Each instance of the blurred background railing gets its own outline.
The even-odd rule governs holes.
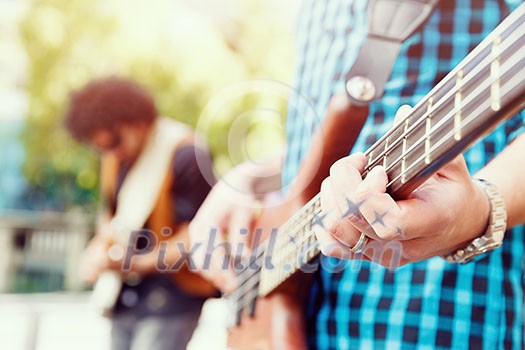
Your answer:
[[[11,211],[0,214],[0,349],[13,350],[55,350],[60,349],[93,350],[109,350],[110,321],[96,313],[89,303],[90,292],[86,290],[78,275],[79,261],[86,243],[93,233],[94,225],[92,216],[74,212],[67,213],[22,211]],[[225,313],[221,304],[211,303],[207,319],[200,319],[204,325],[188,348],[189,350],[222,349],[220,344],[225,341],[225,329],[220,327],[226,321],[221,318]]]
[[[8,211],[0,214],[0,294],[0,337],[3,341],[0,348],[11,350],[58,349],[75,347],[75,349],[107,349],[109,345],[109,321],[96,314],[90,307],[88,300],[89,295],[79,277],[78,271],[81,254],[93,231],[93,217],[77,212],[68,213],[25,211]]]
[[[94,229],[92,217],[75,212],[65,214],[52,212],[11,211],[0,214],[0,292],[14,293],[60,291],[80,291],[83,286],[78,274],[79,262],[82,252]]]

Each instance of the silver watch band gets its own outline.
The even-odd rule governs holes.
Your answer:
[[[504,201],[502,196],[496,186],[485,180],[481,179],[473,178],[473,181],[483,189],[489,200],[490,205],[489,218],[487,229],[483,235],[471,241],[467,247],[458,250],[448,255],[444,256],[445,260],[452,263],[468,263],[475,257],[497,248],[502,245],[504,234],[506,229],[507,215]]]

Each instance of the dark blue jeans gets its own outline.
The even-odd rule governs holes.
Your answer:
[[[152,316],[139,318],[131,313],[120,313],[113,317],[112,321],[111,340],[111,350],[185,350],[199,319],[199,313],[190,312],[185,314],[169,316]]]

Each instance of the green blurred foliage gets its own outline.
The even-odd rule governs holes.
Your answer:
[[[93,210],[96,206],[98,179],[97,155],[89,149],[73,141],[62,127],[64,113],[70,92],[97,77],[113,74],[128,76],[148,88],[154,96],[160,112],[195,127],[209,101],[226,86],[249,78],[264,77],[281,81],[290,81],[293,43],[290,36],[282,35],[285,22],[276,18],[273,10],[262,1],[228,1],[235,14],[216,18],[210,14],[203,15],[187,9],[165,13],[171,5],[171,0],[148,2],[157,5],[158,23],[152,10],[145,1],[101,0],[39,0],[32,3],[20,26],[23,42],[29,60],[27,82],[30,103],[25,127],[21,135],[27,154],[24,171],[33,193],[39,193],[51,207],[67,210],[79,206]],[[261,105],[269,97],[255,94],[241,94],[221,109],[221,116],[213,116],[204,127],[210,130],[206,134],[219,174],[246,158],[246,152],[234,156],[228,145],[231,127],[238,115],[248,115],[242,120],[251,139],[247,141],[240,135],[238,148],[250,148],[247,152],[254,157],[269,150],[266,144],[275,146],[283,141],[282,130],[266,125],[248,128],[252,117],[244,112],[266,107]],[[287,102],[280,98],[270,97],[279,123],[283,122]]]

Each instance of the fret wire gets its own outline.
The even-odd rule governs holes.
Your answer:
[[[315,238],[315,235],[313,230],[310,230],[307,235],[304,236],[302,241],[301,244],[301,245],[307,242],[313,237]],[[296,270],[294,272],[302,266],[300,265],[298,266],[296,266]],[[302,256],[308,256],[306,255],[302,254],[304,255]],[[303,252],[302,249],[301,252]]]
[[[308,248],[305,252],[305,256],[310,256],[308,255],[313,254],[312,257],[313,257],[321,252],[317,245],[315,246],[308,247]],[[315,235],[310,236],[315,238]],[[281,283],[279,282],[277,285],[278,285]]]
[[[296,224],[295,226],[299,225],[304,227],[305,224],[311,220],[311,217],[306,216],[306,219],[300,219],[305,216],[301,215],[303,214],[311,208],[315,208],[319,206],[320,204],[319,198],[319,194],[315,196],[305,205],[290,219],[286,222],[290,222],[292,221]],[[287,232],[278,232],[281,237],[285,237],[285,233],[287,234]],[[272,278],[275,278],[275,274],[268,275]],[[274,261],[272,256],[272,262],[274,263],[277,261]],[[280,272],[280,277],[281,279],[282,275]],[[264,270],[260,272],[263,274]]]
[[[293,225],[297,222],[304,211],[308,209],[307,206],[303,207],[288,220],[278,229],[277,234],[287,231]],[[251,258],[253,258],[253,254],[257,254],[256,260],[265,255],[267,247],[267,241],[262,242],[250,256],[242,260],[241,263],[243,263]],[[254,271],[249,269],[248,270],[249,264],[245,264],[243,270],[242,268],[241,272],[235,277],[242,282],[238,285],[242,285],[246,281],[246,277],[243,281],[244,275],[247,271],[249,272]]]
[[[450,98],[456,91],[451,89],[445,96],[439,99],[435,105],[433,105],[433,109],[426,112],[409,128],[408,132],[410,133],[414,131],[420,125],[422,121],[426,119],[431,113],[436,111],[442,104],[446,102],[450,102]],[[476,75],[480,73],[476,70],[480,71],[488,67],[493,62],[488,55],[480,64],[477,68],[468,73],[467,76],[470,79],[465,79],[463,86],[464,86],[469,82],[473,80],[472,74],[470,73],[475,72]],[[366,168],[365,173],[371,169],[378,160],[382,158],[385,152],[381,152],[376,158],[373,163],[368,164]],[[390,151],[399,145],[399,141],[403,140],[403,135],[396,139],[389,147],[388,151]],[[484,62],[489,58],[490,59],[488,62]],[[398,130],[396,127],[391,130]],[[482,66],[480,65],[483,63],[487,63]],[[512,55],[516,54],[516,52],[513,52]],[[364,153],[367,155],[369,151]],[[525,31],[525,25],[524,27],[524,33]],[[508,59],[510,60],[513,56]],[[412,115],[414,111],[410,114]],[[378,144],[381,140],[377,142]],[[504,48],[507,49],[508,47]]]
[[[305,236],[301,243],[302,244],[306,243],[307,242],[313,237],[315,237],[314,231],[312,230],[310,231],[309,231],[308,235]],[[300,268],[301,265],[300,265],[295,268]],[[302,247],[305,248],[307,247]],[[302,250],[301,251],[302,253]]]
[[[255,279],[257,281],[255,282],[247,282],[242,285],[242,287],[238,288],[239,292],[233,296],[237,298],[237,301],[241,299],[248,293],[250,288],[251,288],[258,283],[260,283],[261,279],[257,280],[258,277],[262,277],[262,270],[258,270],[252,275],[247,278],[248,281],[251,280]],[[272,279],[272,284],[277,286],[278,285],[289,276],[285,276],[284,280],[282,275],[281,274],[278,279],[279,280]],[[293,273],[298,270],[297,269],[297,265],[296,267],[294,264],[295,270],[290,270],[292,274]],[[242,295],[237,295],[242,291]],[[310,236],[306,236],[307,238],[311,238]],[[276,266],[278,264],[274,262]],[[270,275],[273,277],[276,275]],[[248,290],[244,289],[248,288]]]
[[[312,257],[320,253],[320,248],[319,250],[318,245],[309,247],[308,248],[305,252],[305,256],[307,256],[313,253],[313,255]],[[315,235],[311,235],[310,237],[314,237],[315,239]],[[279,281],[279,283],[277,285],[281,283]],[[300,268],[299,266],[298,270]]]
[[[245,265],[244,262],[240,262],[244,264],[242,272],[238,275],[236,277],[237,280],[243,280],[238,285],[238,286],[242,286],[242,284],[248,279],[246,279],[243,274],[247,271],[253,272],[257,272],[260,268],[262,265],[264,254],[260,254],[254,259],[248,260]],[[256,269],[249,269],[249,266],[253,264],[257,264],[255,265],[259,267]]]
[[[260,279],[255,278],[251,278],[249,279],[248,279],[246,284],[243,285],[243,287],[237,289],[238,293],[237,292],[234,296],[233,293],[229,298],[235,302],[237,303],[241,303],[248,294],[253,291],[253,287],[255,287],[259,282],[260,284]],[[254,277],[258,277],[261,275],[258,275]]]
[[[312,205],[308,206],[311,211],[310,215],[306,218],[306,220],[301,223],[301,229],[306,234],[303,234],[301,238],[300,236],[300,241],[297,242],[296,245],[299,249],[303,248],[302,245],[309,239],[310,233],[310,232],[306,230],[313,228],[313,224],[314,214],[319,214],[320,212],[320,206],[317,200],[315,200],[317,196],[313,198],[314,202],[311,199]],[[289,258],[285,256],[286,260],[287,259]],[[288,252],[289,256],[290,252]]]
[[[372,162],[373,158],[373,156],[374,150],[371,150],[368,155],[368,163]]]
[[[487,109],[486,102],[479,106],[475,111],[471,113],[469,117],[465,119],[464,118],[465,122],[464,126],[466,126],[477,118],[477,113],[479,109]],[[435,150],[442,146],[443,143],[450,140],[450,136],[454,136],[454,130],[448,133],[437,143],[436,143],[432,149]],[[411,164],[407,170],[408,171],[414,166],[420,162],[424,158],[420,155],[413,164]],[[391,186],[395,181],[399,180],[401,174],[397,176],[387,184],[387,187]],[[518,85],[515,85],[507,90],[511,91]],[[508,92],[503,94],[505,97]],[[490,109],[490,103],[489,106]]]
[[[402,145],[402,163],[401,168],[402,166],[402,173],[406,166],[406,160],[407,134],[407,130],[409,126],[409,122],[410,118],[408,115],[406,119],[405,117],[404,126],[404,135]],[[401,181],[404,183],[405,181],[406,183],[406,178],[407,177],[403,176]]]
[[[409,133],[415,130],[427,116],[429,113],[434,112],[441,107],[444,102],[449,102],[452,95],[456,93],[457,89],[452,89],[436,102],[432,110],[425,113],[409,128]],[[494,60],[489,53],[474,69],[473,69],[467,73],[467,74],[464,78],[463,86],[470,82],[484,69],[488,68],[489,66]],[[508,40],[503,42],[500,48],[500,57],[525,33],[525,26],[521,26],[515,33],[515,37],[513,41]],[[365,154],[375,150],[383,140],[387,140],[392,133],[398,130],[397,127],[394,127],[372,146]],[[402,136],[391,143],[389,150],[396,146],[402,140]],[[420,101],[414,108],[408,117],[415,113],[423,105]],[[375,164],[385,153],[384,151],[378,155],[374,161]],[[450,73],[446,76],[451,76],[449,80],[453,78],[452,74]],[[434,88],[428,95],[433,95]],[[515,50],[511,55],[516,54]],[[422,100],[426,101],[429,99],[427,98]],[[371,166],[369,165],[367,165],[367,169]]]
[[[300,220],[303,215],[310,207],[314,207],[319,205],[316,200],[318,195],[313,198],[304,206],[296,213],[282,225],[281,229],[278,230],[278,235],[276,240],[284,236],[284,234],[294,228],[290,226],[296,226],[300,224],[304,225],[304,219]],[[246,281],[245,276],[241,274],[236,277],[243,277],[239,279]],[[267,252],[264,250],[260,252],[264,255]],[[243,272],[247,271],[245,268]]]
[[[428,103],[427,109],[428,115],[426,119],[426,129],[425,133],[426,137],[425,144],[425,162],[426,164],[430,164],[431,160],[430,155],[430,148],[431,136],[430,132],[432,127],[432,114],[431,114],[433,102],[433,97],[429,98]]]
[[[416,127],[420,126],[421,122],[426,119],[426,117],[436,110],[440,107],[442,103],[450,101],[450,98],[455,91],[452,90],[442,98],[434,105],[432,110],[426,112],[409,128],[408,133],[414,132]],[[375,164],[383,157],[384,153],[385,152],[381,152],[376,158],[373,163],[368,164],[366,170],[376,165],[372,165]],[[389,151],[398,146],[399,142],[403,139],[403,135],[394,141],[390,146]],[[478,70],[486,69],[491,62],[490,61],[485,65]],[[398,131],[397,127],[391,130]],[[471,80],[472,77],[469,78],[467,82]],[[484,63],[485,59],[479,64]],[[477,75],[480,72],[476,72]],[[379,144],[382,141],[378,141]],[[470,73],[467,75],[470,76]]]
[[[303,247],[304,249],[303,244],[305,243],[311,238],[313,230],[311,230],[313,226],[311,225],[308,227],[305,226],[305,234],[298,243],[297,245],[302,252]],[[289,261],[290,256],[297,256],[297,250],[295,251],[292,250],[290,253],[289,251],[285,257],[284,255],[285,260],[283,261]],[[316,212],[316,213],[320,213],[320,207]],[[298,268],[295,264],[294,262],[294,267]]]
[[[460,70],[457,75],[456,82],[456,90],[454,98],[454,107],[455,111],[454,120],[454,128],[455,132],[454,137],[457,141],[461,140],[461,128],[462,100],[463,74],[463,70]]]
[[[306,227],[305,225],[311,222],[313,215],[304,219],[300,225],[306,234],[300,238],[301,245],[305,241],[311,238],[311,232],[307,230],[313,226]],[[286,271],[279,269],[278,277],[278,281],[272,284],[279,284],[291,274],[298,270],[294,263],[295,270],[291,269]],[[281,264],[288,260],[291,254],[297,252],[297,249],[293,249],[285,255],[281,255],[278,260],[271,260],[275,265],[280,267],[285,266]],[[320,198],[319,194],[310,200],[310,201],[305,207],[311,208],[315,208],[315,212],[319,212],[320,202]],[[270,274],[269,276],[275,277],[276,273],[267,272]],[[283,275],[285,277],[283,280]]]
[[[284,268],[285,264],[282,264],[289,262],[288,259],[290,257],[291,253],[295,253],[293,246],[292,247],[291,252],[287,250],[287,251],[282,252],[284,253],[278,257],[280,259],[274,260],[272,258],[272,262],[274,262],[274,264]],[[313,217],[313,215],[312,215],[305,217],[303,221],[298,225],[296,227],[294,231],[294,237],[297,237],[297,233],[300,231],[307,233],[306,229],[308,229],[307,225],[312,221]],[[279,268],[279,271],[288,274],[289,271],[283,271],[285,270]],[[304,241],[305,234],[299,240]],[[313,206],[312,206],[308,208],[313,208]]]
[[[302,249],[303,247],[304,249],[303,244],[307,242],[312,236],[316,236],[314,235],[312,235],[313,230],[311,230],[311,228],[314,226],[310,225],[310,227],[306,227],[306,229],[310,229],[309,231],[307,231],[305,230],[306,233],[302,238],[298,245],[300,245]],[[312,214],[314,213],[319,214],[321,211],[320,204],[318,200],[316,200],[314,204],[313,202],[312,208],[313,207],[317,205],[316,211],[312,212]],[[317,196],[313,198],[316,199]],[[291,254],[290,252],[287,254]],[[296,252],[291,252],[294,253]]]
[[[512,26],[520,21],[525,13],[525,5],[521,5],[508,16],[503,22],[499,24],[495,31],[479,44],[461,61],[459,65],[448,74],[427,94],[414,106],[414,110],[416,110],[427,103],[428,99],[447,84],[451,82],[456,72],[468,65],[483,51],[493,44],[493,40],[488,39],[494,36],[501,36]],[[394,130],[390,130],[368,150],[373,151],[381,143],[383,139],[387,137],[394,132]],[[518,38],[520,34],[519,30],[524,30],[523,25],[502,40],[507,43],[510,37],[518,32]],[[511,40],[515,42],[515,39]]]
[[[465,102],[461,107],[465,107],[475,99],[479,94],[478,90],[484,91],[486,89],[492,84],[492,80],[485,80],[484,84],[480,85],[472,92],[468,94],[466,99],[462,100]],[[431,129],[431,133],[440,130],[441,126],[455,116],[455,110],[453,110],[448,113]],[[521,59],[525,58],[524,54],[522,58],[518,56],[517,61],[512,63],[512,65],[501,75],[503,76],[514,68],[519,63]],[[407,150],[409,153],[414,149],[420,145],[425,139],[425,137],[419,139]],[[399,157],[394,161],[393,161],[387,169],[385,169],[386,172],[391,171],[393,167],[399,163],[401,157]],[[515,58],[515,56],[512,57]]]
[[[284,265],[283,263],[287,261],[282,259],[287,257],[287,252],[290,248],[292,246],[289,241],[288,237],[292,236],[295,240],[299,236],[301,231],[305,229],[305,225],[310,219],[308,212],[309,207],[306,209],[300,217],[302,219],[300,223],[296,223],[292,229],[284,235],[281,236],[286,244],[284,248],[280,249],[280,254],[276,256],[276,260],[272,259],[272,262],[279,267],[278,270],[279,279],[281,279],[283,274],[287,274],[287,271],[284,271]]]
[[[500,73],[500,51],[501,37],[497,36],[493,44],[491,53],[494,59],[491,65],[490,70],[490,75],[494,77],[499,77]],[[491,102],[492,100],[491,108],[495,111],[499,111],[500,107],[501,109],[500,102],[500,89],[499,78],[491,87]]]
[[[262,243],[261,243],[256,250],[256,253],[258,249],[259,251],[256,256],[255,259],[256,261],[264,256],[265,251],[267,247],[267,243],[266,241]],[[244,274],[247,272],[251,272],[254,270],[249,269],[250,264],[245,264],[247,265],[243,265],[243,269],[241,271],[236,277],[237,280],[241,280],[244,278]],[[244,263],[244,261],[249,260],[250,257],[253,258],[253,254],[251,256],[246,258],[241,261],[241,263]],[[245,280],[238,284],[243,285],[241,284],[247,280],[243,279]]]
[[[385,140],[385,148],[383,152],[383,167],[386,168],[387,166],[387,158],[389,147],[388,142],[389,144],[389,140],[388,136]]]

